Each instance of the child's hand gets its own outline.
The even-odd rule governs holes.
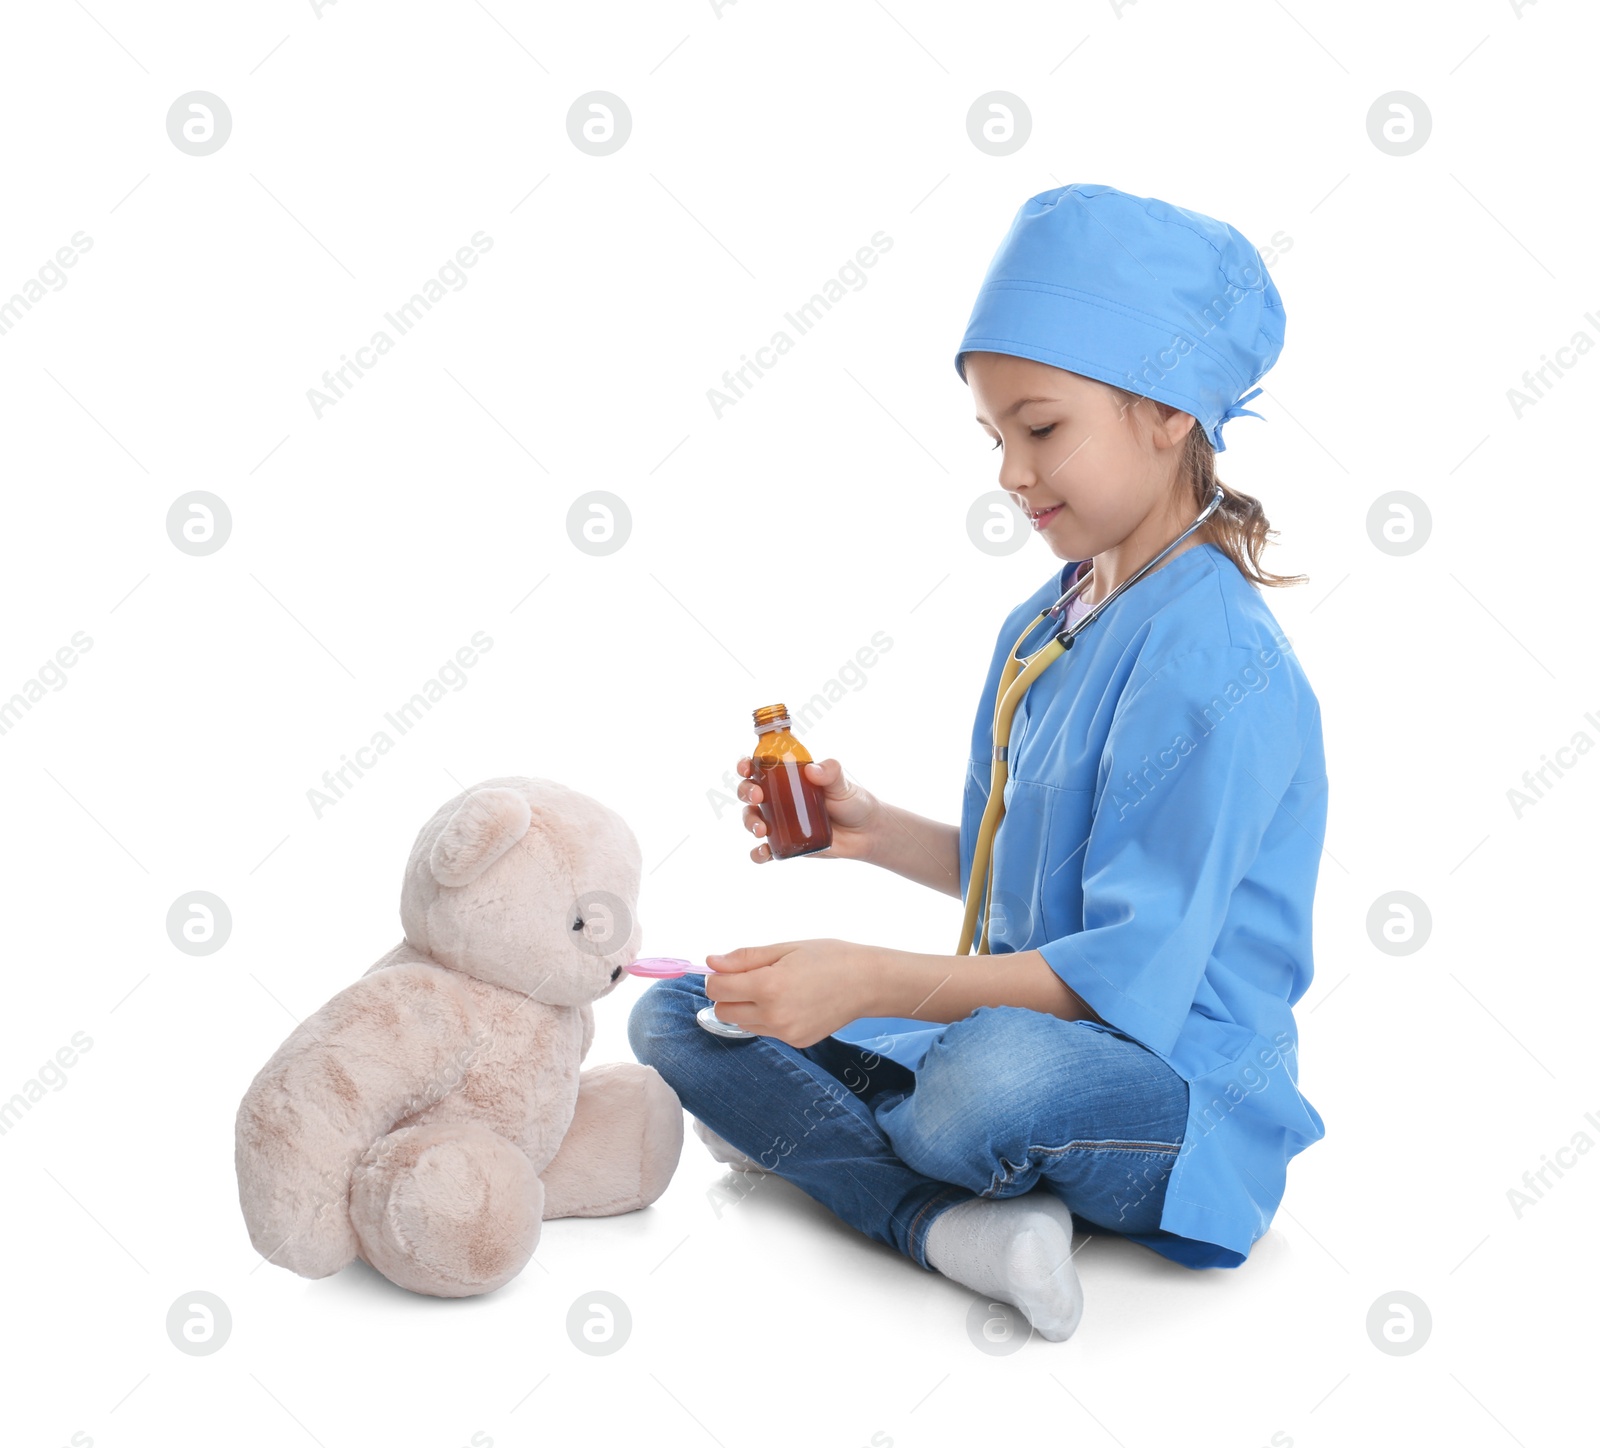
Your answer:
[[[873,794],[845,779],[842,767],[835,758],[803,765],[807,779],[823,789],[833,839],[828,849],[814,852],[815,856],[870,860],[885,810]],[[770,847],[764,839],[768,829],[757,808],[763,799],[763,790],[751,780],[752,765],[748,756],[738,759],[735,770],[741,777],[737,796],[747,804],[742,814],[745,827],[761,841],[751,852],[751,858],[759,864],[772,859]]]
[[[799,1049],[812,1045],[863,1015],[875,1014],[876,964],[881,954],[873,947],[829,939],[749,947],[705,958],[712,972],[705,977],[705,994],[716,1006],[717,1018],[743,1026],[756,1034],[771,1036]]]

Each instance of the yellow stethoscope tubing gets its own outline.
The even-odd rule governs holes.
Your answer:
[[[1210,518],[1223,501],[1224,493],[1219,485],[1190,526],[1113,591],[1073,627],[1063,628],[1026,660],[1018,656],[1025,641],[1046,619],[1060,618],[1067,605],[1092,582],[1092,564],[1057,601],[1029,623],[1012,647],[998,684],[992,733],[993,755],[990,789],[975,841],[958,954],[964,956],[971,953],[979,907],[983,907],[984,925],[977,952],[988,955],[993,842],[1004,814],[1004,790],[1008,777],[1008,752],[1013,715],[1024,693],[1049,665],[1066,653],[1078,633],[1090,624],[1124,591],[1146,575]]]
[[[1054,610],[1046,610],[1030,622],[1014,644],[999,681],[992,735],[994,743],[990,790],[976,838],[958,954],[970,954],[980,902],[984,903],[984,926],[977,953],[988,954],[989,899],[993,881],[989,878],[993,842],[1004,810],[1004,791],[1008,776],[1007,751],[1014,712],[1025,692],[1045,669],[1068,650],[1060,635],[1055,635],[1024,663],[1017,655],[1024,641]]]

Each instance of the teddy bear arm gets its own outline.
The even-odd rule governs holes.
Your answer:
[[[236,1120],[236,1159],[242,1207],[253,1246],[263,1255],[307,1278],[335,1273],[355,1258],[359,1247],[348,1216],[351,1175],[359,1159],[400,1120],[455,1090],[481,1041],[473,1004],[445,970],[420,964],[402,964],[361,977],[296,1028],[259,1073],[242,1100]]]

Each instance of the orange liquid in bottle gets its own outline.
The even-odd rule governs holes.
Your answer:
[[[831,827],[822,790],[805,777],[802,766],[812,761],[809,753],[790,732],[787,711],[784,705],[771,705],[754,711],[759,740],[751,756],[751,781],[761,788],[763,798],[757,808],[767,828],[766,841],[775,859],[793,858],[826,849],[831,843]]]

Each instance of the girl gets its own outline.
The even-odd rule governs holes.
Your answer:
[[[631,1011],[631,1044],[675,1089],[716,1159],[741,1169],[776,1171],[863,1233],[1019,1312],[1048,1340],[1068,1338],[1082,1314],[1072,1232],[1119,1234],[1189,1267],[1239,1266],[1281,1202],[1288,1160],[1324,1134],[1321,1118],[1299,1091],[1293,1007],[1312,979],[1311,914],[1327,808],[1319,704],[1256,586],[1304,581],[1263,572],[1257,560],[1270,532],[1259,502],[1216,482],[1220,432],[1282,350],[1284,310],[1255,248],[1231,225],[1102,185],[1074,184],[1033,197],[1020,209],[983,282],[956,360],[983,429],[1001,451],[1000,482],[1064,566],[1003,622],[976,713],[959,827],[923,818],[872,797],[831,760],[805,767],[826,793],[835,857],[863,860],[969,902],[980,954],[943,957],[820,939],[751,947],[706,959],[714,974],[653,983]],[[1011,653],[1026,661],[1066,625],[1080,630],[1014,701],[1009,730],[994,738],[995,708]],[[706,1002],[757,1039],[718,1039],[694,1021]],[[739,760],[745,825],[759,840],[761,792]],[[1039,617],[1080,579],[1087,584],[1058,617]],[[1004,813],[989,851],[979,824]],[[1184,535],[1221,491],[1217,509]]]

